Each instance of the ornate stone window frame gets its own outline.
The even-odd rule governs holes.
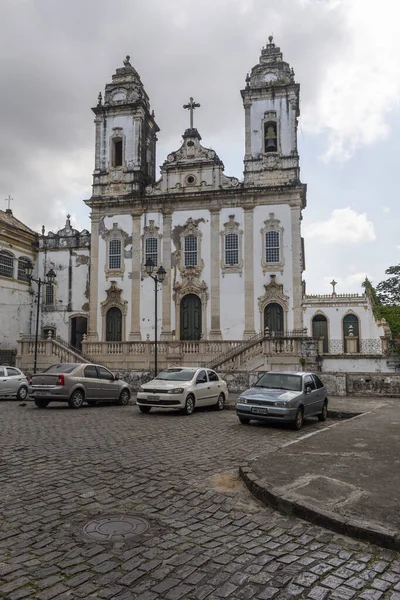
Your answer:
[[[160,228],[154,224],[156,222],[151,219],[148,225],[143,227],[143,233],[141,237],[142,247],[142,258],[141,265],[142,277],[148,277],[145,265],[147,257],[146,248],[146,243],[148,239],[153,238],[157,239],[157,262],[156,267],[160,266],[162,261],[161,250],[162,245],[161,241],[163,237],[162,233],[159,232]]]
[[[277,284],[275,275],[270,275],[271,280],[269,284],[264,284],[265,291],[263,295],[258,298],[258,304],[260,319],[260,331],[263,332],[264,322],[264,311],[267,305],[274,303],[278,304],[283,308],[284,324],[284,331],[288,331],[288,327],[287,323],[288,319],[289,301],[290,301],[289,297],[284,294],[283,289],[283,284]]]
[[[42,296],[42,303],[43,311],[49,311],[56,310],[57,298],[57,287],[55,283],[46,283],[43,285]],[[49,300],[53,300],[50,302]]]
[[[106,244],[106,263],[104,267],[105,274],[107,279],[111,277],[119,277],[123,278],[125,270],[124,254],[124,250],[128,236],[128,234],[121,229],[118,225],[118,223],[113,223],[113,227],[111,230],[107,230],[103,235],[103,239],[105,240]],[[121,264],[120,268],[113,269],[109,267],[109,262],[110,254],[109,256],[110,241],[117,240],[121,241]]]
[[[269,213],[269,219],[264,221],[264,227],[260,230],[261,234],[262,249],[261,258],[262,273],[264,274],[271,271],[279,271],[283,272],[285,261],[284,262],[283,250],[284,228],[280,224],[280,220],[275,218],[275,213]],[[277,262],[266,262],[266,234],[271,231],[278,232],[279,236],[279,256],[280,260]]]
[[[109,171],[120,171],[125,168],[126,146],[126,137],[124,133],[122,127],[113,127],[113,132],[110,136],[109,141]],[[115,144],[118,140],[122,141],[122,160],[120,165],[115,165]]]
[[[275,110],[265,111],[261,126],[262,138],[262,153],[264,156],[275,155],[281,154],[280,131],[280,121]],[[277,145],[277,152],[267,152],[265,148],[265,126],[268,122],[275,123],[276,127]]]
[[[118,287],[116,281],[112,280],[110,283],[110,287],[106,290],[107,298],[99,304],[102,318],[102,340],[105,341],[106,337],[106,316],[109,309],[113,307],[120,309],[122,316],[122,338],[121,342],[112,342],[115,343],[120,343],[126,341],[126,317],[128,310],[128,301],[121,299],[122,289]]]
[[[199,277],[204,267],[204,262],[202,258],[201,245],[202,237],[202,233],[195,222],[192,217],[189,217],[184,226],[184,228],[180,236],[180,270],[183,277],[193,274],[198,277]],[[190,236],[193,236],[197,238],[197,265],[185,266],[185,239]]]
[[[220,232],[221,242],[221,259],[220,264],[223,277],[228,273],[239,273],[242,277],[243,267],[243,231],[240,227],[239,222],[235,221],[235,215],[229,215],[229,220],[223,224],[224,229]],[[233,234],[237,235],[238,243],[238,260],[237,264],[232,264],[226,263],[226,238],[228,234]]]

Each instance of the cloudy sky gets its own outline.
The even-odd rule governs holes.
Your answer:
[[[400,38],[398,31],[400,4],[397,0],[286,0],[60,0],[1,0],[0,7],[0,191],[4,199],[11,193],[13,214],[38,231],[44,223],[47,230],[61,228],[69,211],[77,228],[90,228],[89,211],[82,199],[90,197],[94,154],[94,123],[90,108],[127,53],[140,74],[159,123],[158,162],[162,163],[169,152],[178,147],[189,116],[181,107],[191,94],[202,105],[196,114],[196,124],[206,146],[214,148],[224,162],[226,174],[242,177],[244,146],[244,115],[239,90],[243,87],[246,73],[258,62],[260,51],[271,32],[301,84],[301,113],[299,135],[302,181],[308,184],[308,207],[304,212],[303,231],[306,241],[307,293],[330,293],[332,277],[338,282],[337,292],[360,292],[360,282],[368,275],[375,284],[383,279],[386,267],[400,262],[398,170],[400,159]]]

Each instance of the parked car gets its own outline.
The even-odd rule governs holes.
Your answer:
[[[325,421],[327,417],[328,403],[326,388],[318,375],[314,373],[307,373],[276,371],[263,374],[258,380],[253,387],[240,394],[236,406],[237,415],[241,423],[247,424],[252,420],[277,422],[282,421],[291,422],[296,430],[301,429],[304,419],[311,416],[318,416],[319,421]]]
[[[0,366],[0,396],[5,397],[15,397],[19,400],[25,400],[28,394],[28,386],[29,386],[27,378],[21,370],[15,367],[5,366]]]
[[[42,372],[32,376],[30,384],[29,394],[38,408],[46,408],[51,401],[66,401],[71,408],[80,408],[84,402],[90,405],[94,405],[99,401],[114,401],[118,404],[127,405],[131,397],[129,386],[106,368],[100,365],[75,363],[53,364]]]
[[[227,385],[216,372],[210,369],[199,367],[188,368],[174,367],[165,370],[158,374],[156,378],[140,387],[137,396],[137,403],[141,412],[149,413],[152,407],[157,407],[168,409],[182,410],[188,415],[192,414],[195,407],[214,405],[216,410],[222,410],[228,395]]]

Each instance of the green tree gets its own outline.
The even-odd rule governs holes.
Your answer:
[[[400,264],[398,265],[389,267],[385,272],[386,275],[392,276],[384,281],[380,282],[376,287],[376,294],[379,302],[383,305],[387,306],[391,306],[400,305]]]

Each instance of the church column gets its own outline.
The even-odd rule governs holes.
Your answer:
[[[89,325],[87,339],[89,341],[94,342],[98,341],[99,337],[97,329],[98,307],[98,268],[99,246],[99,215],[92,213],[91,224],[91,239],[90,262],[90,289],[89,312]]]
[[[293,279],[293,329],[303,329],[302,295],[302,272],[303,252],[301,236],[301,210],[299,206],[292,206],[291,209],[292,257]]]
[[[96,171],[100,170],[101,166],[100,167],[101,155],[101,126],[102,120],[101,115],[97,115],[95,121],[95,169]]]
[[[250,158],[251,154],[251,102],[247,100],[244,101],[245,117],[245,158]]]
[[[171,239],[172,217],[171,213],[163,213],[163,237],[162,258],[161,262],[166,272],[165,280],[162,286],[162,316],[161,339],[164,340],[169,340],[172,338],[171,325],[171,309],[172,287],[171,256]]]
[[[253,214],[253,207],[244,209],[244,276],[245,298],[245,326],[243,336],[246,339],[256,334],[254,327],[254,237]]]
[[[219,256],[220,238],[220,211],[219,210],[210,210],[211,216],[211,250],[210,255],[211,263],[210,267],[211,281],[211,291],[210,295],[211,301],[211,328],[209,334],[210,339],[216,339],[220,340],[222,336],[220,325],[220,260]]]
[[[129,335],[129,341],[141,341],[140,320],[140,303],[141,281],[141,262],[140,251],[141,229],[141,215],[132,215],[132,268],[131,291],[131,331]]]

